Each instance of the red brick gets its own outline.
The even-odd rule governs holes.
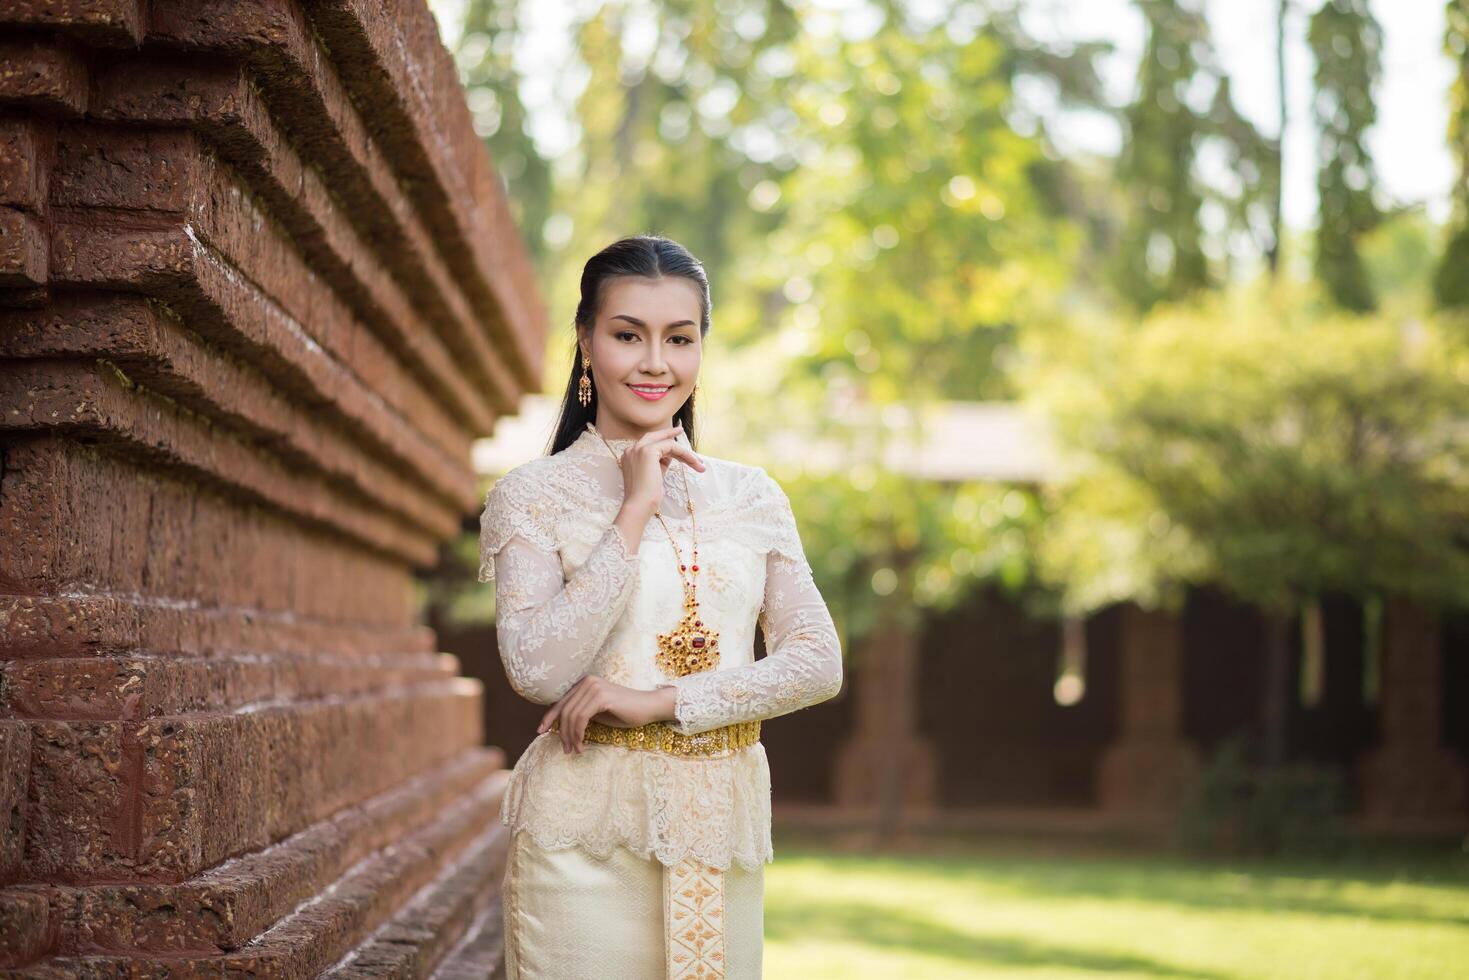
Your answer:
[[[22,109],[44,116],[71,117],[81,115],[87,107],[88,75],[85,62],[70,45],[58,41],[12,38],[0,39],[0,106]]]
[[[380,140],[361,117],[329,58],[322,57],[307,20],[296,6],[283,0],[245,5],[222,0],[199,0],[159,4],[149,34],[192,50],[213,51],[247,61],[261,90],[288,128],[307,135],[301,141],[309,154],[323,158],[324,168],[344,175],[353,171],[364,149]],[[470,197],[459,183],[449,192],[431,180],[418,180],[412,171],[402,173],[413,153],[439,153],[442,143],[416,144],[397,142],[389,158],[403,182],[418,194],[413,201],[448,261],[460,263],[494,243],[481,244],[467,224],[488,207],[489,201]],[[495,391],[536,383],[539,366],[529,348],[514,337],[525,325],[511,320],[503,302],[490,309],[480,309],[480,320],[512,323],[498,338],[498,346],[490,346],[485,335],[450,337],[475,357],[469,367],[483,373],[478,380]],[[454,268],[461,281],[483,280],[483,269],[461,263]],[[516,241],[504,254],[488,260],[490,267],[524,260],[512,256],[521,249]],[[529,315],[543,318],[543,312],[536,308]],[[494,287],[486,283],[482,296]]]
[[[8,0],[0,14],[0,23],[52,29],[88,43],[103,46],[134,46],[141,42],[146,18],[139,0]]]
[[[47,281],[47,260],[48,246],[44,228],[37,217],[15,208],[0,207],[0,288],[41,286]]]
[[[396,461],[382,457],[393,449],[376,441],[363,446],[339,426],[329,427],[318,415],[274,389],[261,372],[202,341],[156,305],[138,297],[119,297],[104,301],[59,302],[43,312],[0,313],[0,354],[31,359],[57,357],[110,359],[132,380],[236,431],[240,436],[267,443],[291,465],[314,471],[340,485],[345,492],[372,499],[410,521],[440,533],[459,524],[463,494],[447,494],[447,486],[474,486],[467,465],[452,466],[440,454],[420,445]],[[426,472],[414,465],[421,462],[430,469]]]
[[[0,588],[20,596],[64,592],[67,598],[51,608],[64,619],[80,613],[84,631],[60,625],[56,615],[24,616],[27,625],[9,629],[11,642],[37,650],[65,629],[79,640],[95,627],[94,614],[123,613],[122,624],[102,642],[128,637],[159,652],[260,652],[274,648],[251,641],[276,634],[327,641],[331,630],[341,630],[365,652],[384,651],[384,644],[367,636],[368,629],[381,628],[389,641],[414,640],[398,650],[423,650],[422,635],[415,627],[412,599],[402,587],[403,564],[372,555],[337,536],[325,535],[263,508],[243,506],[240,500],[54,435],[14,444],[7,450],[5,492],[0,494],[0,530],[10,546],[0,551]],[[52,655],[73,655],[84,646],[62,645]],[[99,604],[106,594],[118,596],[119,605]],[[323,644],[321,652],[342,651],[341,644]],[[240,623],[237,617],[258,618],[256,627]]]
[[[0,204],[35,214],[41,213],[48,194],[49,161],[53,150],[54,125],[43,120],[12,118],[0,119]]]
[[[77,882],[98,869],[123,867],[131,860],[132,842],[136,835],[130,824],[123,722],[28,722],[31,734],[28,804],[22,878],[55,882]]]
[[[431,565],[437,553],[437,538],[446,528],[411,528],[380,508],[333,492],[331,488],[174,407],[127,390],[126,381],[104,364],[76,361],[28,362],[15,360],[0,377],[0,403],[19,407],[0,419],[0,429],[36,429],[45,427],[102,442],[118,452],[238,495],[243,502],[268,507],[310,526],[343,534],[368,548],[409,565]]]
[[[26,820],[31,736],[29,727],[20,721],[0,720],[0,882],[8,881],[17,876],[22,862]],[[0,675],[0,690],[8,687],[8,681]]]

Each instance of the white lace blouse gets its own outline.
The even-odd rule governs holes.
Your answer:
[[[496,581],[496,628],[501,659],[513,689],[535,703],[550,705],[588,673],[637,689],[677,687],[674,729],[691,735],[736,722],[776,717],[833,697],[842,685],[842,654],[832,618],[811,576],[787,496],[765,469],[702,454],[703,474],[675,459],[666,470],[661,512],[687,563],[693,551],[681,467],[693,498],[700,564],[697,585],[700,619],[720,633],[717,669],[669,678],[656,666],[656,634],[672,629],[683,616],[683,589],[675,552],[659,519],[649,519],[635,555],[614,521],[623,499],[621,466],[590,424],[569,447],[512,468],[490,488],[481,518],[479,581]],[[528,831],[543,848],[577,846],[604,857],[618,844],[670,865],[689,855],[720,869],[734,861],[751,870],[771,859],[769,767],[760,743],[717,757],[682,756],[587,741],[583,753],[564,753],[557,733],[537,735],[514,766],[501,816],[507,826]],[[764,633],[767,656],[755,661],[753,646],[757,622]],[[618,454],[635,440],[609,439]]]

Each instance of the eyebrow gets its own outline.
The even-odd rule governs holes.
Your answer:
[[[609,319],[622,319],[642,327],[648,326],[645,322],[633,316],[625,314],[616,314]],[[683,320],[668,324],[668,328],[674,328],[686,326],[696,326],[695,322],[691,320]]]

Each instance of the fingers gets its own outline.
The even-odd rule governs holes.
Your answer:
[[[666,469],[670,457],[677,458],[701,472],[707,468],[702,459],[690,449],[679,443],[674,438],[666,438],[648,444],[646,447],[658,451],[660,464]]]
[[[691,450],[674,442],[667,455],[678,458],[702,473],[707,467],[701,458]]]
[[[580,681],[577,686],[564,697],[564,702],[560,714],[560,720],[558,735],[563,747],[563,752],[571,752],[574,741],[577,736],[574,732],[575,722],[572,710],[575,701],[580,692]]]
[[[646,445],[653,442],[658,442],[671,437],[681,431],[681,424],[676,424],[672,426],[657,430],[653,430],[643,435],[639,441]]]
[[[564,751],[580,753],[583,749],[585,728],[592,715],[602,709],[598,701],[598,687],[589,674],[567,698],[561,713],[560,733]]]
[[[585,676],[577,682],[545,712],[537,728],[538,734],[550,731],[553,725],[560,721],[556,732],[565,746],[568,741],[568,720],[567,709],[586,681]]]

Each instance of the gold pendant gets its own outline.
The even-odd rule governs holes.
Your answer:
[[[685,601],[685,616],[671,632],[658,634],[656,663],[667,676],[682,676],[716,668],[719,661],[718,632],[702,623],[692,583],[686,581],[684,585]]]

